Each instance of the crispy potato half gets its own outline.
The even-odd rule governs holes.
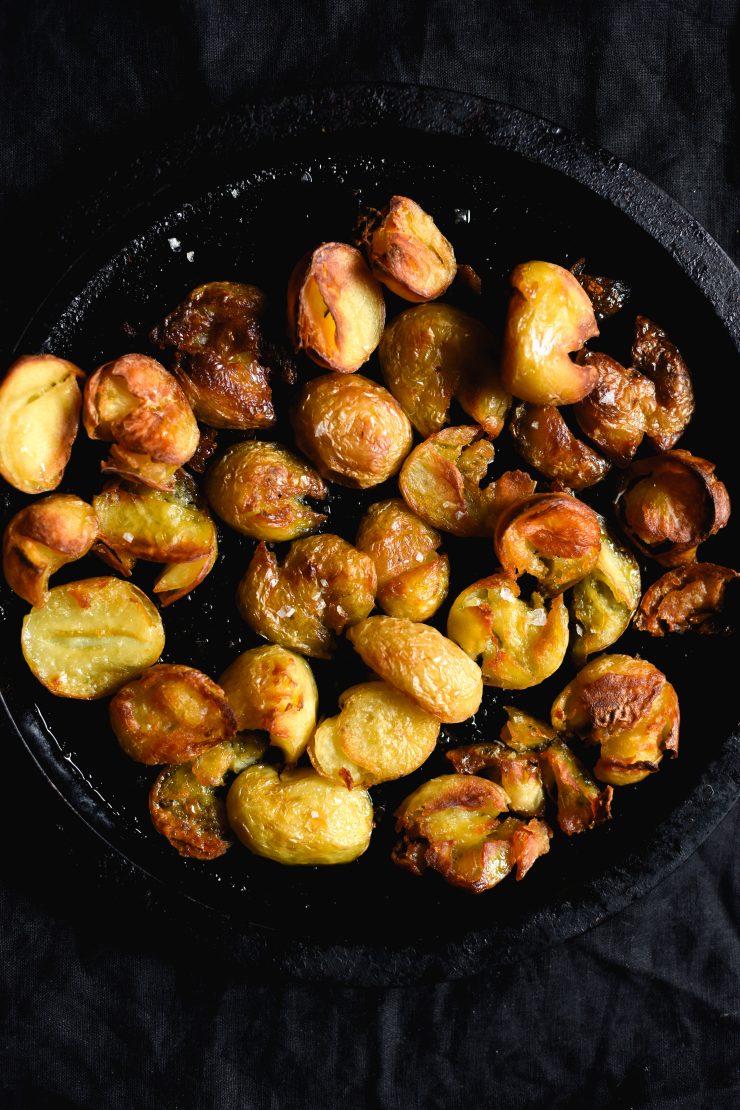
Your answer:
[[[77,496],[69,494],[53,494],[25,507],[12,518],[6,527],[3,538],[3,570],[7,583],[15,593],[34,606],[42,606],[49,596],[48,583],[50,576],[63,566],[83,557],[91,548],[97,536],[98,524],[94,510]]]
[[[659,451],[666,451],[674,447],[691,418],[694,410],[694,394],[690,371],[680,353],[661,328],[645,317],[637,316],[636,331],[632,351],[633,366],[654,384],[656,404],[649,414],[646,424],[646,434]]]
[[[667,572],[645,591],[635,616],[635,627],[656,637],[671,633],[682,633],[690,630],[710,634],[725,631],[725,626],[719,616],[723,609],[727,589],[730,583],[740,578],[738,571],[711,563],[692,563]]]
[[[348,638],[365,663],[382,679],[402,692],[443,723],[461,722],[473,715],[481,704],[483,687],[480,669],[456,644],[429,625],[385,616],[377,616],[362,620],[347,631]]]
[[[205,479],[205,491],[209,502],[219,517],[237,531],[252,538],[268,541],[292,540],[317,530],[327,517],[306,503],[307,499],[325,500],[328,493],[326,486],[314,469],[283,446],[275,443],[253,440],[231,446],[210,468]]]
[[[541,816],[545,809],[545,796],[538,752],[513,752],[502,743],[482,743],[456,748],[448,752],[447,756],[456,772],[464,774],[481,774],[500,785],[506,793],[510,810],[519,815],[534,817]]]
[[[369,794],[363,789],[347,790],[343,783],[332,781],[307,768],[288,769],[279,774],[275,767],[257,764],[242,772],[233,783],[227,796],[227,814],[230,825],[241,842],[254,854],[288,865],[327,865],[348,863],[360,856],[368,848],[373,824],[373,807]]]
[[[561,594],[546,602],[539,593],[533,593],[529,602],[520,596],[520,589],[515,579],[505,573],[499,573],[473,583],[459,594],[451,606],[447,627],[448,636],[462,648],[471,659],[479,660],[484,684],[507,689],[524,689],[538,684],[555,672],[562,663],[568,647],[568,613]]]
[[[431,301],[444,294],[456,276],[457,268],[453,248],[437,227],[432,217],[410,198],[393,195],[388,205],[368,229],[364,241],[373,274],[394,293],[405,300],[417,302]]]
[[[0,384],[0,474],[10,485],[27,494],[36,494],[54,490],[61,482],[78,430],[82,397],[78,381],[84,377],[82,371],[69,361],[48,354],[21,357],[11,366]]]
[[[656,405],[655,385],[636,369],[625,367],[607,354],[587,351],[580,356],[581,363],[597,372],[597,381],[589,394],[574,407],[574,413],[582,430],[604,453],[615,466],[624,467],[630,463],[642,441]]]
[[[112,699],[109,708],[111,726],[122,749],[130,758],[145,764],[180,764],[196,758],[206,750],[232,737],[236,731],[236,719],[222,688],[206,675],[192,667],[175,664],[159,664],[149,669],[139,678],[123,686]]]
[[[162,608],[166,607],[185,596],[201,583],[210,572],[215,564],[218,554],[217,540],[215,528],[211,523],[213,532],[211,549],[206,555],[187,563],[168,563],[153,585],[152,590],[156,595]]]
[[[237,601],[240,614],[258,634],[286,648],[319,658],[331,658],[336,645],[335,637],[347,627],[366,617],[373,608],[377,583],[375,568],[372,559],[338,536],[325,534],[294,541],[282,565],[278,564],[275,554],[262,543],[258,546],[238,590]]]
[[[290,278],[288,289],[288,325],[295,351],[303,350],[318,365],[342,373],[352,373],[365,363],[377,347],[381,337],[385,320],[385,304],[381,288],[365,262],[359,250],[345,243],[327,241],[298,262]]]
[[[589,297],[597,320],[602,320],[612,316],[622,309],[629,299],[631,294],[629,286],[621,280],[593,274],[585,272],[586,259],[582,257],[571,267],[571,271]]]
[[[586,341],[599,334],[591,300],[572,273],[555,264],[541,261],[532,261],[516,266],[511,276],[513,291],[509,306],[502,349],[501,374],[504,387],[517,398],[538,405],[559,405],[576,403],[588,394],[596,383],[597,374],[594,368],[574,362],[570,354],[580,351]]]
[[[287,761],[293,763],[303,754],[315,729],[317,712],[318,692],[311,668],[303,657],[278,645],[270,644],[243,652],[221,676],[220,683],[235,713],[238,730],[260,730],[269,733],[270,742],[281,749]]]
[[[259,761],[264,755],[268,746],[267,738],[251,732],[239,732],[230,739],[222,741],[200,754],[190,765],[193,774],[201,785],[220,786],[224,785],[227,775],[231,774],[236,775],[248,767]]]
[[[597,514],[582,502],[566,494],[535,494],[510,506],[498,519],[494,536],[494,546],[500,562],[505,571],[514,576],[529,574],[536,578],[542,593],[547,596],[558,594],[580,581],[596,564],[601,546],[601,530]]]
[[[503,725],[500,735],[502,742],[516,752],[523,753],[541,750],[554,740],[557,734],[549,725],[516,707],[506,705],[507,722]]]
[[[556,739],[540,753],[539,759],[548,792],[556,799],[558,826],[568,837],[588,830],[611,819],[611,805],[613,790],[611,786],[600,789],[586,769],[562,739]]]
[[[297,445],[315,465],[322,476],[344,486],[355,488],[365,488],[377,485],[396,473],[411,449],[413,436],[410,422],[400,405],[384,387],[359,374],[350,375],[331,373],[312,379],[303,386],[293,417]]]
[[[603,478],[610,469],[610,464],[589,446],[574,436],[556,406],[531,405],[521,402],[515,407],[509,427],[510,433],[519,452],[527,463],[547,477],[558,481],[575,491],[595,484]]]
[[[182,856],[206,861],[220,857],[228,850],[232,842],[224,803],[212,786],[199,782],[188,763],[165,767],[156,778],[149,794],[149,810],[154,827]]]
[[[163,650],[165,638],[161,619],[156,608],[141,590],[130,583],[111,577],[96,577],[53,587],[45,604],[34,608],[24,617],[21,640],[23,655],[35,677],[56,696],[80,699],[97,699],[114,693],[123,685],[154,664]]]
[[[174,372],[198,420],[215,428],[245,429],[270,427],[275,421],[269,378],[269,369],[263,364],[261,321],[266,303],[264,294],[255,286],[232,282],[211,282],[193,289],[181,304],[152,330],[150,338],[154,344],[172,354]]]
[[[569,605],[573,616],[572,654],[577,665],[582,665],[588,656],[611,646],[626,630],[639,603],[641,594],[641,576],[636,558],[609,530],[604,519],[597,514],[601,530],[601,546],[596,564],[587,575],[573,586]]]

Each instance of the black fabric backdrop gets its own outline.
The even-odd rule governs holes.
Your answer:
[[[72,819],[9,736],[3,747],[3,845],[0,942],[0,1107],[27,1108],[299,1108],[320,1106],[387,1107],[727,1108],[740,1106],[740,886],[735,851],[740,815],[737,807],[691,859],[642,901],[585,935],[494,973],[458,983],[383,991],[290,984],[265,973],[243,974],[193,940],[130,872]],[[0,142],[3,298],[11,332],[48,278],[44,245],[38,240],[39,198],[47,221],[70,197],[172,126],[257,94],[356,80],[420,82],[491,96],[576,128],[641,170],[689,208],[734,258],[740,260],[738,92],[740,77],[740,4],[735,0],[613,0],[609,5],[575,0],[379,2],[181,0],[10,4],[0,9]]]

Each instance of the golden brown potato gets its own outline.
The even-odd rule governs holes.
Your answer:
[[[123,686],[111,701],[109,708],[111,726],[122,749],[130,758],[145,764],[180,764],[196,758],[206,750],[232,737],[236,731],[236,718],[222,689],[206,675],[191,667],[174,664],[160,664],[149,669],[138,679]]]
[[[339,716],[323,719],[316,729],[308,747],[308,753],[311,764],[321,777],[341,781],[349,790],[357,787],[366,788],[375,784],[376,780],[372,772],[351,760],[340,744],[339,737]]]
[[[282,565],[278,565],[276,556],[262,542],[257,548],[247,571],[239,586],[237,600],[240,613],[258,634],[284,647],[318,658],[331,658],[335,647],[335,637],[347,627],[366,617],[373,607],[377,582],[373,561],[338,536],[327,534],[294,541]]]
[[[574,436],[557,408],[553,406],[532,405],[521,403],[516,406],[509,426],[511,435],[518,450],[527,463],[549,478],[554,479],[575,490],[583,489],[600,481],[610,469],[610,464],[587,445]]]
[[[58,487],[69,459],[78,428],[82,400],[78,380],[84,377],[81,370],[70,362],[49,354],[23,356],[11,366],[0,384],[0,475],[16,489],[29,494],[48,492]]]
[[[597,562],[590,572],[573,587],[570,603],[571,612],[574,618],[572,644],[574,661],[579,665],[583,664],[588,656],[611,646],[627,628],[640,600],[641,590],[641,577],[638,563],[630,551],[614,537],[607,527],[605,520],[599,516],[601,532],[601,545]]]
[[[539,758],[548,792],[555,797],[557,804],[557,820],[562,831],[569,836],[585,831],[611,819],[612,786],[607,786],[601,790],[589,775],[586,769],[561,739],[556,739],[540,753]]]
[[[110,695],[156,662],[164,648],[164,632],[160,616],[155,607],[142,591],[130,583],[109,577],[96,577],[53,587],[44,605],[33,608],[23,621],[22,638],[23,655],[36,678],[57,696],[84,699],[94,699]]]
[[[659,451],[666,451],[673,447],[682,434],[694,411],[694,396],[690,372],[678,350],[670,341],[662,329],[645,317],[637,316],[636,332],[632,350],[633,366],[654,384],[656,405],[648,415],[646,426],[646,434]]]
[[[201,583],[214,567],[218,554],[217,541],[215,527],[211,524],[213,534],[211,550],[205,556],[187,563],[171,563],[167,564],[152,586],[152,591],[156,594],[162,609],[185,596]]]
[[[504,573],[499,573],[476,582],[467,588],[455,599],[450,610],[447,627],[448,635],[473,659],[479,660],[485,684],[508,689],[524,689],[538,684],[555,672],[562,663],[568,647],[568,616],[562,595],[555,596],[548,604],[538,593],[533,593],[529,602],[520,597],[519,586],[514,578]]]
[[[736,570],[710,563],[693,563],[667,572],[646,591],[639,604],[635,617],[635,626],[641,631],[647,632],[654,636],[662,636],[668,633],[681,633],[691,630],[709,634],[724,631],[725,627],[718,614],[722,611],[728,584],[740,577]]]
[[[675,691],[664,675],[650,662],[624,655],[606,653],[589,662],[565,688],[554,702],[551,715],[553,727],[559,731],[574,731],[587,742],[601,745],[600,757],[595,768],[595,775],[601,781],[617,785],[627,785],[638,782],[657,770],[664,753],[676,756],[678,750],[679,706]]]
[[[510,810],[522,816],[538,817],[545,812],[545,796],[538,752],[521,753],[510,750],[503,744],[495,741],[491,743],[482,743],[453,749],[446,754],[456,772],[466,774],[482,772],[484,776],[499,784],[506,793]]]
[[[596,564],[601,546],[601,531],[598,516],[585,504],[566,494],[535,494],[509,507],[498,519],[494,537],[495,551],[504,570],[517,577],[526,573],[535,577],[543,594],[553,596],[569,588],[588,574]]]
[[[210,468],[205,481],[206,495],[215,512],[234,529],[253,538],[269,541],[291,540],[315,531],[326,519],[326,515],[313,510],[304,499],[325,500],[328,492],[324,482],[310,466],[281,445],[255,440],[232,445]]]
[[[311,668],[301,656],[276,645],[271,644],[245,651],[228,667],[219,680],[234,712],[239,730],[263,730],[270,734],[270,742],[282,750],[288,762],[295,762],[305,750],[316,726],[318,692]]]
[[[350,488],[367,488],[381,483],[397,472],[412,446],[412,429],[408,419],[400,406],[388,391],[376,383],[358,374],[346,375],[333,373],[320,376],[305,383],[292,418],[298,447],[309,457],[323,477]]]
[[[500,735],[501,739],[506,746],[519,753],[526,753],[543,749],[556,738],[556,732],[547,724],[525,712],[513,706],[506,706],[507,720],[502,729]]]
[[[449,427],[431,436],[413,450],[404,464],[399,479],[399,486],[404,499],[411,509],[430,526],[457,536],[492,536],[497,519],[507,506],[531,494],[537,485],[529,475],[521,471],[506,472],[482,488],[496,449],[477,426]]]
[[[324,865],[348,863],[360,856],[368,847],[373,824],[373,807],[369,795],[362,789],[347,790],[343,783],[332,781],[307,768],[287,769],[280,774],[271,766],[255,765],[242,772],[232,784],[227,797],[227,811],[229,823],[239,839],[253,853],[287,865]]]
[[[288,288],[288,324],[295,351],[302,350],[319,365],[341,373],[353,373],[368,360],[380,341],[385,320],[385,305],[382,291],[366,264],[359,250],[347,244],[329,241],[321,245],[298,262],[291,275]]]
[[[205,786],[223,786],[228,774],[236,775],[262,758],[268,746],[268,740],[253,732],[239,732],[229,740],[225,740],[207,749],[190,764],[191,771],[198,782]]]
[[[437,550],[441,543],[440,535],[409,510],[400,498],[382,501],[371,505],[360,522],[356,546],[372,558],[377,574],[377,603],[388,615],[423,622],[434,614],[446,597],[449,581],[449,558]]]
[[[196,451],[200,439],[197,423],[184,392],[173,376],[155,360],[139,354],[128,354],[99,367],[85,383],[82,420],[90,438],[113,442],[108,460],[101,464],[101,469],[160,490],[174,489],[176,471],[187,462]]]
[[[581,258],[571,267],[571,271],[589,297],[591,301],[597,321],[612,316],[622,309],[629,299],[631,292],[630,288],[623,281],[602,276],[592,275],[585,272],[585,258]]]
[[[452,246],[439,230],[431,217],[414,200],[401,196],[393,196],[388,205],[368,229],[364,238],[371,268],[375,276],[400,298],[416,302],[431,301],[443,294],[455,278],[457,269]]]
[[[679,449],[658,456],[635,461],[625,475],[616,502],[616,510],[622,527],[638,549],[664,566],[671,567],[695,561],[698,546],[724,527],[730,515],[730,499],[725,485],[714,476],[715,464]]]
[[[15,515],[7,525],[3,539],[3,571],[8,584],[14,592],[34,606],[42,606],[49,596],[48,585],[49,577],[63,566],[86,555],[97,538],[98,525],[94,510],[77,496],[69,494],[54,494],[27,506]]]
[[[500,818],[507,808],[507,796],[500,786],[486,779],[471,775],[442,775],[422,785],[405,800],[396,812],[396,827],[401,836],[393,851],[392,860],[418,876],[428,869],[434,869],[450,883],[475,893],[490,889],[516,868],[517,879],[521,880],[538,857],[549,851],[550,830],[544,822],[536,819],[525,822],[512,817]]]
[[[463,722],[478,710],[482,697],[482,680],[480,670],[459,647],[431,626],[386,616],[376,616],[361,621],[348,630],[347,636],[362,659],[379,677],[405,694],[443,723]]]
[[[598,377],[593,390],[575,406],[574,412],[580,426],[587,436],[602,449],[609,460],[619,467],[628,466],[643,438],[656,404],[655,385],[637,370],[624,367],[608,355],[598,352],[583,352],[579,361],[597,371]]]
[[[533,404],[558,405],[577,403],[596,385],[597,373],[592,367],[580,365],[570,358],[571,353],[580,351],[586,341],[599,333],[591,301],[573,274],[554,263],[531,261],[517,266],[510,277],[514,291],[510,300],[503,342],[501,372],[504,387],[516,397]]]
[[[188,764],[165,767],[156,778],[149,795],[149,810],[154,827],[182,856],[202,860],[211,860],[223,855],[231,845],[231,841],[224,802],[210,785],[199,783]]]
[[[150,338],[154,344],[173,353],[173,370],[198,420],[217,428],[244,429],[270,427],[275,421],[268,371],[262,360],[261,318],[265,310],[265,295],[255,286],[232,282],[211,282],[193,289],[181,304],[152,330]]]

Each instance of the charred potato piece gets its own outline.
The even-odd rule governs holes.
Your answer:
[[[201,785],[222,786],[228,774],[238,774],[261,759],[268,746],[267,740],[251,732],[237,733],[233,738],[221,742],[208,749],[196,758],[190,765],[193,774]]]
[[[610,785],[601,790],[590,776],[586,769],[562,740],[556,738],[539,756],[547,791],[556,799],[558,825],[565,834],[569,836],[586,831],[610,819],[613,790]]]
[[[557,734],[550,726],[527,713],[513,706],[506,706],[507,721],[502,728],[500,735],[502,741],[506,746],[519,753],[526,753],[543,749],[555,739]]]
[[[598,516],[585,504],[566,494],[535,494],[509,507],[498,520],[494,537],[496,553],[504,570],[517,577],[526,573],[535,577],[543,594],[553,596],[569,588],[586,576],[596,564],[601,546],[601,531]]]
[[[482,696],[482,680],[480,670],[457,645],[431,626],[406,620],[377,615],[361,621],[347,631],[348,638],[365,663],[382,679],[402,692],[443,723],[454,723],[466,720],[479,709]]]
[[[654,384],[656,404],[648,416],[646,424],[646,434],[660,452],[674,447],[694,412],[694,395],[690,372],[678,350],[670,341],[664,331],[646,317],[637,316],[636,333],[632,351],[633,366]]]
[[[335,648],[335,636],[349,626],[366,617],[373,608],[377,582],[373,561],[338,536],[326,534],[294,541],[281,567],[275,556],[262,542],[257,548],[247,571],[239,586],[237,600],[240,613],[254,631],[282,646],[316,658],[330,658]]]
[[[111,701],[109,708],[111,726],[122,749],[130,758],[145,764],[180,764],[196,758],[209,748],[231,738],[236,731],[236,719],[222,689],[206,675],[191,667],[173,664],[160,664],[149,669],[138,679],[122,687]]]
[[[372,558],[377,574],[377,603],[388,615],[423,622],[434,614],[446,597],[449,580],[449,558],[437,552],[441,542],[441,536],[407,508],[403,501],[397,498],[374,503],[366,512],[360,523],[356,544],[357,548]]]
[[[311,668],[303,657],[280,646],[270,644],[243,652],[220,677],[220,683],[236,715],[238,730],[262,730],[269,733],[271,743],[280,748],[288,762],[295,762],[305,750],[316,726],[318,692]]]
[[[187,763],[164,768],[156,778],[149,795],[149,811],[156,831],[167,838],[172,846],[184,857],[205,860],[215,859],[224,854],[231,845],[231,841],[224,802],[210,785],[200,783]]]
[[[394,293],[405,300],[417,302],[431,301],[444,294],[456,275],[457,269],[453,248],[428,214],[414,200],[401,196],[393,196],[388,205],[368,229],[365,236],[365,244],[373,274]]]
[[[399,404],[385,388],[359,374],[347,375],[333,373],[320,376],[306,383],[300,395],[293,419],[297,445],[313,462],[322,476],[344,486],[355,488],[367,488],[381,483],[397,472],[412,446],[412,431],[410,422]]]
[[[348,863],[360,856],[368,846],[373,824],[373,807],[369,795],[362,789],[347,790],[343,783],[332,781],[307,768],[288,769],[279,774],[273,766],[254,765],[241,773],[231,786],[227,798],[227,811],[229,823],[239,839],[253,853],[287,865],[326,865]]]
[[[325,514],[317,512],[306,503],[306,499],[325,500],[328,492],[324,482],[310,466],[281,445],[260,441],[247,441],[230,447],[209,469],[205,482],[205,489],[209,502],[219,517],[237,531],[252,538],[269,541],[284,541],[294,539],[317,530],[326,519]]]
[[[587,445],[574,436],[557,408],[549,405],[545,406],[520,403],[514,410],[510,426],[510,432],[518,450],[527,463],[549,478],[554,479],[575,490],[583,489],[600,481],[610,469],[610,464]]]
[[[36,494],[51,491],[59,486],[71,454],[72,446],[77,435],[82,398],[78,381],[84,377],[81,370],[70,362],[48,353],[32,356],[23,356],[11,366],[0,384],[0,474],[10,485],[27,494]]]
[[[608,529],[603,518],[599,517],[601,532],[601,545],[597,561],[591,571],[573,587],[570,603],[574,628],[572,643],[574,661],[579,665],[583,664],[588,656],[611,646],[627,628],[640,601],[641,581],[639,566],[634,556]]]
[[[23,655],[35,677],[55,695],[80,699],[95,699],[110,695],[156,662],[164,648],[164,631],[159,613],[143,592],[132,584],[112,577],[96,577],[53,587],[44,606],[33,608],[23,621],[22,638]]]
[[[552,724],[557,731],[574,731],[587,742],[600,745],[600,757],[595,768],[596,779],[615,785],[626,785],[638,782],[657,770],[664,753],[676,756],[678,748],[679,708],[675,691],[664,675],[652,663],[625,655],[607,654],[598,657],[587,664],[557,698],[552,706]]]
[[[637,370],[624,367],[608,355],[598,352],[584,352],[581,357],[581,363],[596,370],[598,377],[593,389],[573,410],[583,432],[603,450],[609,460],[619,467],[628,466],[643,438],[656,404],[655,385]]]
[[[89,551],[96,539],[98,527],[95,511],[77,496],[69,494],[54,494],[27,506],[15,515],[7,525],[3,539],[3,570],[7,583],[15,593],[34,606],[43,605],[49,596],[48,583],[50,576],[63,566],[83,557]]]
[[[621,280],[585,273],[585,259],[581,258],[575,263],[571,270],[591,301],[597,321],[613,316],[622,309],[629,299],[631,291],[628,285]]]
[[[510,277],[514,291],[510,300],[503,342],[501,374],[504,387],[517,398],[537,405],[559,405],[576,403],[588,394],[597,382],[595,368],[574,362],[569,354],[580,351],[586,341],[599,334],[591,301],[573,274],[552,262],[532,261],[517,266]]]
[[[714,476],[715,464],[679,449],[658,456],[635,461],[625,476],[616,501],[617,515],[624,530],[639,550],[664,566],[671,567],[695,561],[698,546],[724,527],[730,515],[730,499],[725,485]]]
[[[347,244],[329,241],[321,245],[298,262],[290,278],[288,290],[288,325],[295,351],[303,350],[318,365],[342,373],[352,373],[365,363],[377,347],[381,337],[385,320],[385,304],[381,288],[367,266],[359,250]]]
[[[393,862],[419,876],[428,869],[435,870],[451,884],[476,893],[492,888],[516,867],[517,879],[521,880],[538,857],[549,850],[550,830],[545,823],[536,819],[526,822],[510,817],[500,818],[507,808],[507,798],[500,786],[486,779],[471,775],[442,775],[422,785],[405,800],[396,812],[396,828],[401,836],[392,853]]]
[[[155,345],[172,353],[173,370],[198,420],[215,428],[246,429],[270,427],[275,422],[268,368],[263,364],[261,322],[265,309],[265,295],[255,286],[232,282],[211,282],[193,289],[184,301],[152,330],[150,338]]]
[[[727,586],[740,577],[736,570],[710,563],[693,563],[667,572],[647,590],[641,600],[635,616],[635,626],[641,631],[647,632],[654,636],[662,636],[668,633],[681,633],[692,630],[702,633],[714,633],[725,630],[718,616],[723,608]]]
[[[561,594],[546,603],[539,593],[533,593],[529,602],[520,597],[519,587],[515,579],[502,572],[474,583],[463,591],[454,601],[450,610],[447,627],[448,635],[473,659],[479,659],[484,683],[506,689],[524,689],[538,684],[557,670],[565,656],[568,644],[568,614]]]
[[[530,476],[521,471],[506,472],[482,489],[496,450],[478,427],[465,426],[445,429],[431,436],[413,450],[404,464],[399,479],[399,486],[404,499],[411,509],[431,527],[463,537],[492,535],[496,520],[506,507],[533,492],[536,484]]]
[[[454,749],[446,754],[457,773],[474,774],[481,772],[502,787],[507,796],[510,809],[517,814],[533,817],[542,816],[545,808],[545,796],[538,754],[534,752],[520,753],[510,750],[499,742],[477,744]]]

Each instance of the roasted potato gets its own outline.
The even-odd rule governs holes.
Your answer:
[[[396,830],[402,834],[391,855],[394,862],[418,876],[428,869],[436,870],[451,884],[476,893],[492,888],[516,867],[517,879],[521,880],[538,857],[548,852],[551,833],[546,823],[536,819],[525,822],[512,817],[500,817],[507,809],[507,796],[500,786],[486,779],[471,775],[442,775],[422,785],[405,800],[396,812]]]
[[[713,633],[725,631],[724,625],[717,615],[722,611],[728,584],[740,577],[736,570],[710,563],[693,563],[668,571],[645,592],[635,615],[635,626],[641,631],[647,632],[654,636],[662,636],[668,633],[681,633],[692,630],[702,633]]]
[[[27,494],[38,494],[56,489],[60,484],[77,434],[82,398],[78,381],[84,377],[81,370],[70,362],[49,354],[21,357],[11,366],[0,384],[0,475],[15,488]]]
[[[666,451],[673,447],[682,434],[694,411],[694,395],[690,372],[678,350],[671,342],[664,331],[646,317],[637,316],[636,332],[632,350],[633,366],[654,384],[656,404],[649,414],[646,423],[646,434],[659,451]]]
[[[218,554],[217,540],[215,528],[212,524],[212,548],[206,555],[187,563],[168,563],[153,585],[152,590],[157,596],[162,609],[185,596],[201,583],[210,572],[215,564]]]
[[[182,856],[202,860],[212,860],[224,854],[232,844],[224,802],[210,785],[199,782],[188,763],[165,767],[156,778],[149,795],[149,810],[154,827]]]
[[[358,374],[348,375],[333,373],[311,379],[303,388],[293,415],[293,424],[298,447],[309,457],[323,477],[350,488],[367,488],[381,483],[397,472],[412,446],[411,424],[401,407],[388,391],[376,383]]]
[[[406,620],[384,616],[376,616],[360,621],[347,631],[348,638],[367,666],[381,678],[405,694],[443,723],[463,722],[478,710],[482,697],[482,681],[480,669],[459,647],[431,626]]]
[[[638,563],[630,551],[614,537],[603,518],[599,516],[601,532],[601,545],[597,561],[591,571],[572,588],[570,604],[573,620],[572,646],[574,661],[579,665],[583,664],[588,656],[611,646],[627,628],[638,605],[641,593],[641,577]]]
[[[305,750],[316,726],[318,692],[311,668],[301,656],[276,645],[270,644],[243,652],[224,672],[219,681],[236,715],[238,730],[262,730],[269,733],[270,742],[280,748],[288,762],[295,762]]]
[[[306,503],[306,499],[325,500],[328,492],[324,483],[312,467],[281,445],[255,440],[232,445],[210,468],[205,479],[205,489],[209,502],[219,517],[237,531],[252,538],[269,541],[284,541],[294,539],[317,530],[326,519],[326,515],[316,511]]]
[[[376,277],[394,293],[405,300],[417,302],[431,301],[444,294],[456,275],[457,268],[453,248],[428,214],[414,200],[401,196],[393,196],[388,205],[366,230],[364,241],[372,271]]]
[[[257,633],[287,648],[318,658],[330,658],[335,648],[335,637],[348,626],[366,617],[373,608],[377,582],[375,568],[371,559],[338,536],[325,534],[294,541],[282,565],[278,564],[276,556],[262,542],[257,548],[247,571],[239,586],[237,600],[240,613]]]
[[[516,580],[505,573],[499,573],[476,582],[461,592],[452,604],[448,618],[447,631],[450,638],[462,647],[471,659],[479,660],[485,684],[508,689],[524,689],[538,684],[555,672],[562,663],[568,647],[568,614],[561,594],[546,603],[539,593],[533,593],[529,602],[522,598]]]
[[[88,435],[93,439],[113,442],[108,460],[100,464],[103,471],[164,491],[174,489],[176,471],[187,462],[196,451],[200,436],[197,423],[185,394],[175,378],[157,361],[140,354],[128,354],[99,367],[86,382],[83,403],[83,422]]]
[[[613,791],[611,786],[600,789],[567,745],[560,739],[556,739],[540,753],[539,758],[545,783],[549,793],[556,799],[558,826],[568,836],[586,831],[611,818],[611,803]]]
[[[263,360],[261,322],[265,309],[265,295],[255,286],[232,282],[211,282],[193,289],[181,304],[152,330],[150,338],[154,344],[171,353],[173,370],[198,420],[217,428],[246,429],[270,427],[275,421],[268,370]]]
[[[500,735],[501,741],[515,752],[524,753],[541,750],[553,741],[558,733],[547,724],[516,707],[506,706],[507,721],[502,728]]]
[[[36,678],[57,696],[81,699],[95,699],[110,695],[156,662],[164,647],[164,632],[160,616],[155,607],[142,591],[130,583],[111,577],[96,577],[53,587],[44,605],[33,608],[23,621],[22,638],[23,655]]]
[[[273,766],[255,765],[242,772],[233,783],[227,796],[227,811],[229,823],[241,842],[255,854],[289,865],[323,865],[348,863],[360,856],[368,847],[373,823],[373,807],[368,793],[361,789],[347,790],[343,783],[332,781],[307,768],[288,769],[279,774]]]
[[[403,501],[397,498],[374,503],[366,512],[360,523],[356,544],[357,548],[372,558],[377,574],[377,603],[388,615],[420,622],[427,620],[435,613],[446,597],[449,581],[449,558],[438,552],[441,536],[407,508]]]
[[[501,375],[504,388],[521,400],[540,405],[559,405],[576,403],[588,394],[597,382],[595,368],[574,362],[569,354],[580,351],[586,341],[599,334],[591,301],[573,274],[552,262],[531,261],[517,266],[510,277],[514,292],[509,305],[502,350]]]
[[[574,436],[557,408],[550,405],[532,405],[521,403],[515,407],[509,429],[518,450],[527,463],[549,478],[554,479],[575,490],[583,489],[600,481],[610,469],[610,464],[587,445]]]
[[[616,500],[617,515],[624,530],[638,549],[664,566],[671,567],[695,561],[698,546],[724,527],[730,515],[730,499],[725,485],[714,476],[715,464],[678,449],[658,456],[635,461],[625,475]]]
[[[597,321],[610,317],[622,309],[629,299],[631,292],[629,286],[621,280],[585,273],[585,266],[586,260],[582,257],[571,267],[571,271],[589,297],[591,301]]]
[[[288,288],[288,325],[295,351],[303,350],[318,365],[342,373],[353,373],[368,360],[380,342],[385,320],[385,304],[381,288],[367,266],[359,250],[345,243],[329,242],[321,245],[298,262],[291,275]]]
[[[111,726],[123,751],[134,760],[146,764],[180,764],[196,758],[206,750],[232,737],[236,731],[236,719],[222,688],[206,675],[192,667],[174,664],[160,664],[149,669],[139,678],[123,686],[111,701],[109,708]]]
[[[86,555],[97,538],[98,525],[94,510],[77,496],[69,494],[53,494],[23,508],[8,523],[3,536],[3,570],[7,583],[15,593],[34,606],[42,606],[49,596],[48,583],[50,576],[63,566]]]
[[[598,352],[583,352],[581,362],[597,371],[598,377],[595,386],[588,395],[574,407],[575,416],[584,433],[599,446],[609,460],[621,468],[629,464],[642,441],[652,413],[656,406],[655,385],[637,370],[624,367],[608,355]]]
[[[399,479],[399,486],[404,499],[411,509],[431,527],[462,537],[493,535],[496,519],[509,504],[520,500],[533,492],[536,484],[530,476],[522,471],[507,472],[485,485],[489,469],[496,449],[477,426],[445,428],[431,436],[413,450],[403,465]]]
[[[248,767],[259,761],[264,755],[268,746],[267,738],[251,732],[239,732],[229,740],[225,740],[209,748],[192,761],[190,767],[194,776],[201,785],[220,786],[224,785],[227,775],[231,774],[236,775]]]
[[[600,745],[600,757],[595,768],[596,779],[615,785],[626,785],[638,782],[657,770],[664,753],[676,756],[678,750],[679,706],[675,691],[664,675],[652,663],[625,655],[605,654],[591,660],[565,688],[554,702],[551,717],[555,730],[575,732],[587,742]]]
[[[517,577],[526,573],[536,577],[541,592],[548,597],[558,594],[572,586],[586,576],[597,563],[601,544],[601,532],[598,515],[575,497],[559,494],[536,494],[511,505],[498,519],[494,535],[494,546],[500,562],[505,571]]]
[[[542,816],[545,808],[545,796],[538,752],[519,753],[508,748],[503,744],[495,741],[491,743],[481,743],[453,749],[446,754],[456,772],[466,774],[482,772],[484,776],[499,784],[505,791],[510,809],[520,815],[533,817]]]

